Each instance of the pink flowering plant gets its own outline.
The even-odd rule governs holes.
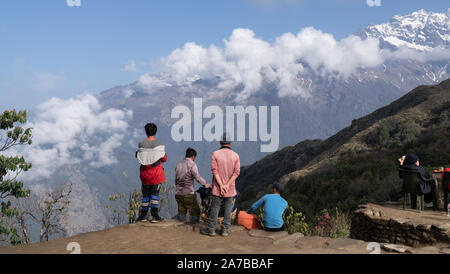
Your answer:
[[[350,237],[350,231],[351,219],[349,213],[344,213],[336,209],[332,214],[327,210],[322,210],[319,215],[315,217],[314,221],[312,224],[311,234],[317,236],[336,238],[346,237]]]
[[[330,230],[331,230],[331,219],[330,215],[327,210],[322,210],[318,216],[315,219],[313,223],[314,226],[312,231],[314,235],[323,236],[324,236],[328,235]]]

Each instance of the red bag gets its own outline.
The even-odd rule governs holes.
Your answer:
[[[238,217],[238,225],[242,225],[243,226],[247,229],[249,230],[254,229],[259,229],[263,228],[262,223],[260,218],[252,214],[249,214],[245,211],[240,211]]]

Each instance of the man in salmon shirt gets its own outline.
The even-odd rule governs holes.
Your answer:
[[[166,180],[163,168],[162,163],[167,161],[167,156],[165,152],[165,147],[163,144],[156,140],[155,136],[157,131],[157,125],[150,123],[145,126],[146,134],[148,138],[139,143],[138,150],[136,154],[140,164],[140,177],[142,184],[142,206],[137,222],[147,222],[147,215],[149,208],[151,208],[152,224],[163,220],[159,215],[159,198],[160,184]]]
[[[233,206],[233,198],[236,194],[235,180],[239,176],[240,170],[240,159],[238,154],[231,149],[231,136],[227,133],[223,133],[220,143],[221,148],[212,154],[211,164],[211,168],[213,175],[212,193],[213,195],[209,217],[209,222],[205,228],[200,231],[203,235],[216,236],[215,230],[219,212],[222,202],[224,203],[224,218],[222,223],[221,232],[222,236],[229,236],[229,229],[231,225],[231,214]]]

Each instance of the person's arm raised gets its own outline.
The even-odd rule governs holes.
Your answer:
[[[406,156],[404,155],[398,159],[399,165],[402,166],[404,162]]]

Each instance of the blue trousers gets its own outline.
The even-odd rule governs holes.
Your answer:
[[[226,197],[213,196],[212,199],[211,207],[209,217],[210,220],[208,224],[208,228],[211,229],[215,229],[217,222],[217,220],[221,206],[222,202],[224,203],[224,218],[221,226],[222,226],[223,229],[229,229],[231,225],[231,216],[233,205],[233,197],[229,197],[225,198]]]

